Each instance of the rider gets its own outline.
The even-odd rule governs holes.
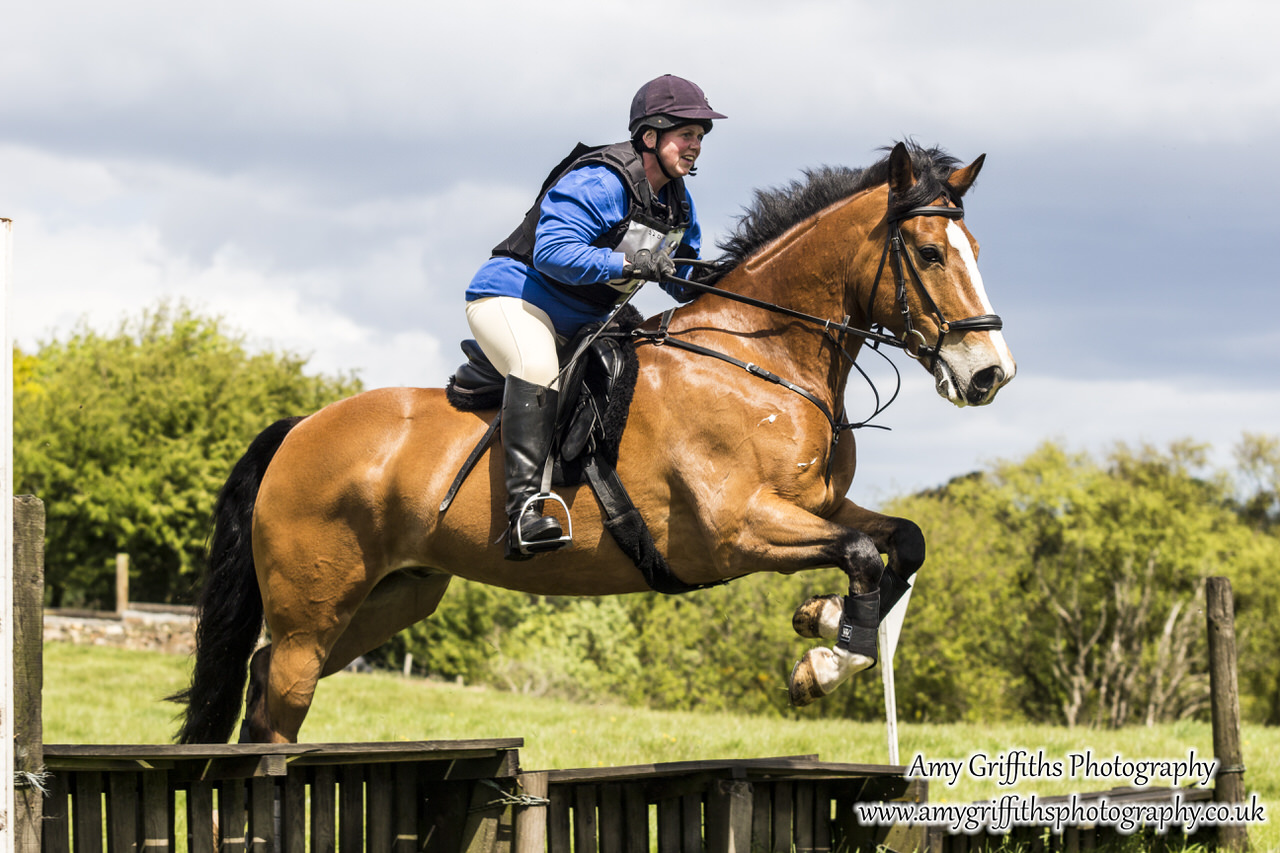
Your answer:
[[[481,349],[506,380],[501,412],[501,432],[505,450],[506,512],[510,520],[505,557],[519,559],[566,544],[559,520],[543,513],[537,497],[556,419],[559,368],[557,343],[568,340],[584,325],[602,320],[646,280],[660,280],[676,272],[675,258],[697,258],[702,235],[683,178],[693,173],[703,137],[723,115],[711,109],[702,90],[691,81],[667,74],[642,85],[631,104],[628,141],[595,148],[580,145],[549,175],[543,191],[518,228],[492,252],[466,290],[468,323]],[[663,282],[662,287],[682,303],[696,296],[677,284]]]

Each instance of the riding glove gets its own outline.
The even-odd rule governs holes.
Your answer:
[[[638,249],[627,261],[626,273],[633,277],[656,281],[661,281],[668,277],[673,276],[676,270],[676,264],[669,255],[660,252],[656,253],[648,249]]]

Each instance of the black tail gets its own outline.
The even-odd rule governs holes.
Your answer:
[[[205,583],[198,602],[194,671],[190,687],[168,698],[186,704],[182,726],[174,739],[179,743],[227,743],[237,720],[246,679],[248,662],[263,627],[263,606],[255,572],[251,538],[253,511],[261,481],[271,460],[288,433],[303,418],[295,417],[279,420],[255,438],[242,458],[238,461],[216,499]]]

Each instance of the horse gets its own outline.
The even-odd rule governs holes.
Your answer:
[[[760,191],[722,247],[721,275],[705,294],[639,326],[635,345],[639,368],[616,468],[671,571],[688,586],[712,585],[752,573],[838,567],[848,576],[848,591],[801,602],[792,622],[801,636],[837,642],[810,648],[789,677],[790,699],[799,706],[827,694],[850,675],[876,663],[876,626],[925,560],[925,539],[915,523],[868,510],[846,498],[856,466],[855,443],[843,418],[845,389],[854,360],[867,341],[899,346],[933,375],[938,393],[958,407],[989,404],[1017,370],[975,264],[979,247],[963,221],[962,199],[981,169],[985,154],[966,166],[940,149],[898,142],[884,159],[864,169],[822,167],[780,189]],[[386,388],[370,390],[265,428],[234,467],[216,502],[191,685],[173,698],[186,704],[177,738],[180,743],[227,742],[245,700],[242,741],[295,743],[319,681],[435,611],[453,576],[533,594],[597,596],[648,590],[636,565],[606,532],[593,492],[580,485],[559,490],[573,520],[573,545],[523,562],[505,561],[499,541],[505,530],[502,452],[493,446],[479,458],[443,514],[441,500],[495,412],[462,412],[448,403],[443,389]],[[255,651],[265,619],[271,642]]]

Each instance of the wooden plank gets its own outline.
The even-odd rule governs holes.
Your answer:
[[[793,785],[789,782],[778,781],[774,786],[771,823],[773,828],[771,849],[780,853],[790,853],[792,846],[793,802],[792,795]]]
[[[49,794],[44,804],[43,826],[41,828],[41,853],[70,853],[70,834],[69,803],[70,795],[68,773],[52,773],[49,783]]]
[[[702,853],[703,847],[703,830],[702,793],[688,793],[680,798],[681,820],[681,843],[682,853]]]
[[[464,853],[490,853],[496,850],[504,813],[511,807],[503,803],[500,792],[488,786],[482,780],[472,785],[472,794],[463,829],[462,844],[460,850]]]
[[[197,781],[190,784],[187,790],[187,848],[190,853],[213,853],[215,846],[215,833],[213,803],[213,783]]]
[[[281,788],[280,847],[281,853],[306,853],[307,829],[306,803],[307,799],[306,780],[306,771],[299,768],[288,773]]]
[[[658,853],[680,853],[681,843],[681,805],[679,799],[673,798],[669,798],[658,801],[657,806],[658,832]]]
[[[369,853],[391,853],[395,835],[392,819],[394,799],[393,770],[392,765],[384,764],[370,765],[366,782],[366,795],[367,807],[366,822],[367,826],[366,849]]]
[[[623,807],[622,785],[616,783],[600,785],[599,792],[598,817],[599,831],[599,848],[602,853],[622,853],[625,849],[626,825],[626,817]]]
[[[274,853],[278,837],[276,787],[269,777],[257,777],[249,780],[249,796],[246,838],[247,849],[252,853]]]
[[[142,774],[141,782],[143,847],[147,853],[168,853],[174,849],[174,797],[169,785],[168,773],[159,770]]]
[[[107,850],[111,853],[134,853],[138,847],[138,776],[135,772],[110,774],[106,779],[107,789],[106,809],[107,813]]]
[[[544,853],[547,849],[547,835],[549,814],[548,803],[527,804],[518,808],[515,816],[514,835],[514,853]],[[548,778],[545,772],[522,773],[516,781],[522,794],[531,799],[546,800],[548,796]]]
[[[102,774],[96,771],[87,771],[76,775],[74,783],[73,808],[72,822],[76,853],[103,853],[103,807],[102,800],[104,792]]]
[[[477,758],[504,758],[524,744],[520,738],[499,739],[395,742],[371,742],[316,744],[108,744],[45,744],[46,766],[75,769],[78,762],[106,758],[120,760],[142,760],[153,764],[158,761],[198,761],[214,759],[272,756],[284,756],[289,763],[304,766],[326,764],[394,762],[401,761],[450,761]]]
[[[246,825],[245,795],[244,782],[240,780],[231,780],[218,783],[218,819],[221,853],[245,853],[247,848],[245,835]]]
[[[420,798],[418,794],[418,786],[416,768],[410,764],[403,763],[393,765],[394,786],[393,821],[395,835],[393,849],[395,853],[417,853],[419,838],[417,830]]]
[[[752,820],[754,797],[751,783],[741,780],[718,780],[709,791],[706,806],[706,848],[709,853],[751,853]]]
[[[598,840],[597,789],[592,785],[575,785],[573,791],[573,836],[575,853],[597,853],[599,846]]]
[[[24,774],[38,774],[44,769],[42,711],[43,667],[43,619],[45,511],[43,502],[33,495],[12,497],[13,526],[12,624],[13,628],[13,715],[15,788],[14,815],[14,842],[16,853],[41,853],[44,798],[38,788],[23,781]]]
[[[822,781],[815,784],[814,817],[814,849],[820,853],[829,853],[833,850],[832,837],[832,788],[829,782]]]
[[[625,849],[626,853],[648,853],[650,840],[650,812],[648,803],[644,796],[642,786],[637,784],[626,784],[623,789],[624,808],[626,813],[626,838]]]
[[[550,801],[548,808],[547,833],[549,853],[570,853],[572,847],[571,790],[568,786],[560,785],[549,788],[548,797]]]
[[[336,797],[335,788],[336,780],[335,771],[332,766],[325,765],[314,768],[311,778],[310,819],[311,853],[334,853],[336,846]]]
[[[814,788],[812,783],[806,782],[796,782],[794,789],[793,841],[793,849],[798,853],[814,853]]]
[[[359,765],[343,765],[338,767],[337,772],[339,787],[339,846],[342,851],[362,850],[365,839],[364,811],[365,807],[364,784],[364,768]]]
[[[772,798],[774,785],[770,783],[755,783],[753,787],[753,807],[751,837],[752,850],[772,850]]]

